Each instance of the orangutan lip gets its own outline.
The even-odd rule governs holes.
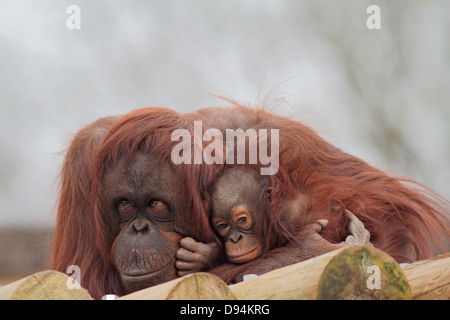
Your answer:
[[[151,279],[159,273],[163,269],[159,269],[159,270],[149,273],[141,275],[130,275],[122,274],[122,281],[123,281],[127,283],[145,283],[146,281]]]
[[[247,252],[241,255],[233,256],[228,256],[229,260],[232,262],[238,262],[242,260],[246,257],[252,253],[259,248],[257,247],[259,246],[255,246],[254,248]]]
[[[153,277],[155,275],[161,271],[166,267],[168,266],[170,262],[169,263],[154,271],[152,271],[148,273],[140,273],[130,274],[122,273],[122,278],[127,281],[141,281],[144,279]]]

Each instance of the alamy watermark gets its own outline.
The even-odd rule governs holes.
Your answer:
[[[66,12],[69,15],[66,20],[66,27],[70,30],[77,30],[81,29],[81,10],[79,6],[77,5],[71,5],[67,7]]]
[[[194,127],[193,138],[187,129],[176,129],[172,134],[171,141],[180,141],[174,147],[171,152],[171,159],[174,164],[226,164],[260,164],[264,166],[260,170],[261,175],[273,175],[277,173],[279,168],[279,129],[270,129],[270,135],[268,129],[248,129],[245,131],[242,129],[225,129],[225,150],[223,133],[219,129],[211,128],[202,133],[202,121],[194,121]],[[203,142],[208,142],[211,141],[204,149]],[[248,153],[246,153],[246,146],[248,146]]]
[[[69,5],[66,10],[68,16],[66,20],[66,27],[70,30],[81,30],[81,10],[80,6],[76,5]],[[366,14],[370,14],[366,21],[366,27],[370,30],[377,30],[381,29],[381,8],[377,5],[369,5],[366,10]]]
[[[371,5],[367,7],[366,12],[366,13],[371,15],[366,19],[366,27],[370,30],[377,30],[381,29],[381,10],[379,6],[377,5]]]
[[[71,290],[74,289],[81,289],[81,284],[80,286],[81,280],[81,270],[79,266],[75,265],[71,265],[66,268],[66,273],[69,277],[67,279],[66,284],[67,288]]]
[[[371,274],[368,278],[366,282],[366,285],[368,289],[372,290],[377,289],[381,289],[381,271],[379,266],[375,265],[371,265],[367,267],[366,273]]]

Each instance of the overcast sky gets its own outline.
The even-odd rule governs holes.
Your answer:
[[[209,92],[233,98],[243,103],[256,104],[270,91],[275,102],[282,102],[276,112],[310,125],[329,141],[383,169],[395,171],[413,177],[450,199],[450,105],[450,6],[448,1],[360,1],[238,0],[218,1],[196,0],[120,1],[0,0],[0,227],[50,227],[54,225],[59,171],[65,150],[72,134],[84,125],[102,116],[125,113],[133,109],[149,106],[166,106],[183,113],[205,107],[225,104],[210,96]],[[366,10],[370,4],[378,4],[381,15],[381,30],[369,30],[366,25],[369,15]],[[81,10],[80,29],[68,30],[66,23],[70,15],[65,12],[70,4],[77,4]]]

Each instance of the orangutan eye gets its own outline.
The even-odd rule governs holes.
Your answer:
[[[152,200],[151,202],[150,200],[149,206],[152,208],[157,208],[163,205],[164,204],[160,201],[156,200]]]
[[[129,201],[124,199],[122,199],[121,201],[120,199],[119,206],[124,207],[130,206],[131,205]]]
[[[247,220],[247,218],[246,217],[242,217],[238,219],[237,222],[239,224],[244,224]]]
[[[126,218],[130,216],[131,216],[134,211],[134,207],[132,203],[126,199],[120,199],[118,203],[118,211],[121,216],[122,214],[122,217]]]
[[[159,216],[163,215],[168,212],[166,203],[162,201],[156,200],[150,200],[147,205],[147,212],[150,214]]]
[[[218,225],[215,227],[219,230],[222,230],[227,228],[228,226],[228,224],[223,223]]]
[[[246,210],[243,210],[242,213],[237,214],[235,218],[236,219],[235,222],[237,227],[244,230],[249,230],[252,226],[252,217],[250,213]]]
[[[221,237],[225,238],[228,233],[229,229],[229,224],[225,223],[217,223],[215,226],[215,228],[217,232]]]

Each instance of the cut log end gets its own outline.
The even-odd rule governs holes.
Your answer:
[[[176,284],[176,285],[168,295],[166,300],[236,300],[235,296],[229,288],[220,278],[208,273],[194,273]]]
[[[229,287],[218,277],[209,273],[200,272],[188,275],[181,278],[135,292],[121,297],[120,300],[236,300],[236,297]]]
[[[12,283],[0,289],[0,299],[19,300],[93,300],[86,289],[80,288],[68,289],[68,283],[69,277],[63,273],[52,270],[41,271],[30,276]]]
[[[354,246],[342,251],[331,260],[324,270],[319,283],[317,299],[350,300],[354,299],[363,300],[379,300],[383,299],[400,300],[408,300],[412,298],[411,291],[407,278],[401,268],[394,259],[385,253],[373,247],[366,247]]]

